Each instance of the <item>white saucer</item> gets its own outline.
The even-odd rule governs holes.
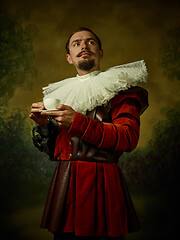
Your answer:
[[[58,109],[49,109],[47,110],[39,110],[39,112],[43,112],[54,111],[58,111]]]

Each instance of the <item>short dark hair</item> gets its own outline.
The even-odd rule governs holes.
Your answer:
[[[101,42],[98,36],[90,29],[86,27],[79,27],[73,31],[70,35],[67,41],[65,48],[66,48],[66,51],[69,55],[69,43],[70,39],[76,32],[87,31],[91,32],[96,38],[98,42],[99,48],[101,51],[102,47]]]

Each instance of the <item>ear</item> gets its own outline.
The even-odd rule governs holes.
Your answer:
[[[100,52],[100,58],[103,58],[103,49],[101,49]]]
[[[67,53],[66,58],[69,63],[69,64],[73,64],[72,60],[71,59],[70,54],[68,54]]]

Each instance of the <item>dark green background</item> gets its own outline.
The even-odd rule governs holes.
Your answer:
[[[148,83],[144,87],[149,91],[149,101],[150,105],[141,118],[141,132],[138,147],[133,153],[126,154],[120,159],[120,164],[129,186],[142,227],[140,232],[128,235],[126,239],[138,240],[143,239],[173,239],[178,232],[179,220],[179,193],[178,180],[179,170],[178,159],[180,146],[179,141],[179,127],[180,123],[179,102],[180,58],[180,21],[179,14],[180,6],[179,1],[143,1],[139,0],[133,1],[129,0],[123,1],[114,0],[86,1],[58,1],[54,0],[34,1],[7,0],[0,3],[0,98],[1,102],[0,117],[0,138],[1,142],[0,173],[1,194],[0,201],[1,218],[0,222],[2,239],[18,239],[29,240],[52,239],[51,234],[39,228],[43,208],[48,188],[55,164],[49,161],[46,155],[37,151],[33,146],[31,139],[31,130],[33,123],[28,117],[31,103],[42,99],[41,88],[49,83],[75,75],[75,69],[66,62],[65,43],[68,36],[73,29],[79,26],[87,26],[96,32],[101,38],[104,51],[104,58],[101,64],[101,69],[104,70],[112,66],[144,59],[149,73]],[[10,237],[5,237],[6,233]]]

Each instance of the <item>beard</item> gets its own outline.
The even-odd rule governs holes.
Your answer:
[[[88,71],[92,69],[95,65],[95,63],[94,59],[91,59],[87,60],[83,60],[78,63],[78,68],[81,70]]]

